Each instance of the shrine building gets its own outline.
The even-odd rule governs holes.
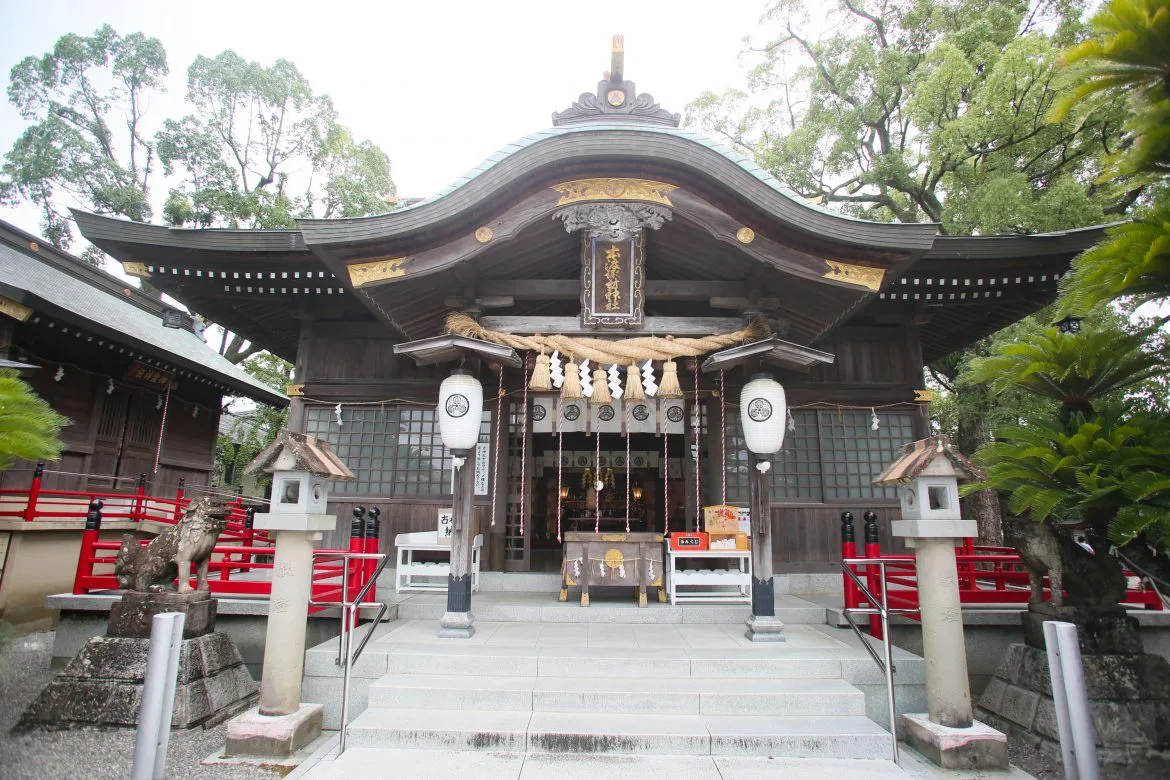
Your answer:
[[[930,436],[923,366],[1050,304],[1072,257],[1101,238],[1101,228],[1028,236],[951,237],[934,224],[875,223],[843,216],[800,197],[749,159],[692,131],[625,77],[619,50],[598,88],[552,116],[552,127],[516,140],[431,198],[378,216],[306,221],[284,230],[176,229],[75,212],[83,236],[138,275],[201,314],[295,364],[291,428],[329,442],[358,479],[333,485],[330,511],[347,518],[352,504],[382,507],[382,551],[402,532],[435,531],[438,512],[452,506],[452,460],[437,427],[440,384],[460,364],[484,390],[479,445],[471,452],[477,529],[484,534],[483,568],[502,571],[558,571],[566,532],[674,532],[701,527],[704,505],[747,505],[754,460],[745,445],[738,407],[741,389],[761,369],[771,372],[787,393],[784,448],[772,458],[768,518],[772,563],[778,571],[832,571],[840,557],[839,517],[843,510],[878,512],[884,547],[898,549],[884,535],[899,506],[892,489],[870,485],[906,443]],[[345,546],[345,524],[321,545]]]

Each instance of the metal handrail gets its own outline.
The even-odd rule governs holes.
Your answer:
[[[862,595],[875,607],[867,608],[843,608],[843,615],[869,654],[884,674],[887,693],[893,761],[900,762],[896,725],[895,695],[893,684],[894,667],[890,640],[889,621],[890,614],[918,614],[920,609],[890,609],[887,604],[886,571],[886,560],[881,558],[846,558],[841,561],[842,571],[857,585]],[[853,614],[862,615],[880,615],[884,658],[880,658],[852,617]],[[851,567],[859,565],[879,566],[880,599],[873,595]],[[906,561],[890,561],[904,566]]]
[[[344,551],[323,551],[313,553],[314,565],[318,558],[342,560],[342,598],[340,602],[309,601],[309,606],[327,608],[340,608],[342,612],[342,631],[339,640],[339,656],[337,662],[343,669],[343,682],[340,731],[339,755],[345,751],[348,723],[348,708],[352,666],[358,659],[387,611],[386,602],[378,602],[378,611],[365,635],[353,652],[352,638],[356,625],[357,615],[365,598],[388,562],[388,555],[384,553],[364,553]],[[378,564],[369,578],[352,601],[348,599],[349,581],[348,571],[350,560],[377,560]]]

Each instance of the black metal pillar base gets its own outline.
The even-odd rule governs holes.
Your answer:
[[[753,616],[770,617],[775,617],[774,584],[774,580],[770,578],[763,580],[753,578],[752,589],[752,612]]]

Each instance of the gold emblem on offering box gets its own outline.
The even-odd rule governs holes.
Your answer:
[[[403,256],[396,258],[382,258],[366,262],[350,265],[348,268],[350,280],[354,287],[360,287],[368,283],[405,276],[406,272],[401,266],[409,259]]]
[[[617,89],[611,89],[607,94],[607,99],[610,105],[614,107],[621,107],[625,102],[626,96],[623,90]]]
[[[749,244],[755,239],[755,233],[751,228],[745,227],[741,227],[736,233],[737,240],[744,244]]]
[[[614,570],[619,569],[625,562],[624,556],[621,551],[615,548],[611,548],[605,552],[604,560],[607,567]]]
[[[873,291],[879,290],[886,270],[869,266],[856,265],[826,258],[825,262],[831,270],[823,274],[823,278],[864,287]]]
[[[475,232],[475,238],[480,243],[487,243],[492,240],[494,234],[491,228],[486,226],[480,226]]]
[[[650,180],[619,178],[598,178],[569,181],[553,185],[552,189],[562,194],[557,205],[563,205],[583,201],[606,200],[637,200],[657,203],[669,206],[673,205],[668,196],[678,186]]]

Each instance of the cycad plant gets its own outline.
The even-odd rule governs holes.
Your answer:
[[[995,441],[975,455],[975,461],[986,469],[986,481],[965,487],[966,492],[989,488],[1002,492],[1010,512],[1051,526],[1059,535],[1065,569],[1076,574],[1065,578],[1069,605],[1108,611],[1123,594],[1120,563],[1110,552],[1128,545],[1170,547],[1170,426],[1165,416],[1146,411],[1126,391],[1165,371],[1165,354],[1144,350],[1149,330],[1130,332],[1104,322],[1104,327],[1075,334],[1060,333],[1054,328],[1034,329],[1020,341],[1006,344],[989,357],[974,361],[963,381],[989,383],[998,392],[1014,387],[1060,402],[1060,410],[995,430]],[[1088,548],[1071,543],[1072,533],[1083,536]]]
[[[55,460],[59,457],[61,445],[59,438],[60,429],[72,421],[57,413],[11,370],[0,370],[0,470],[7,469],[18,458],[32,461],[39,460]]]

